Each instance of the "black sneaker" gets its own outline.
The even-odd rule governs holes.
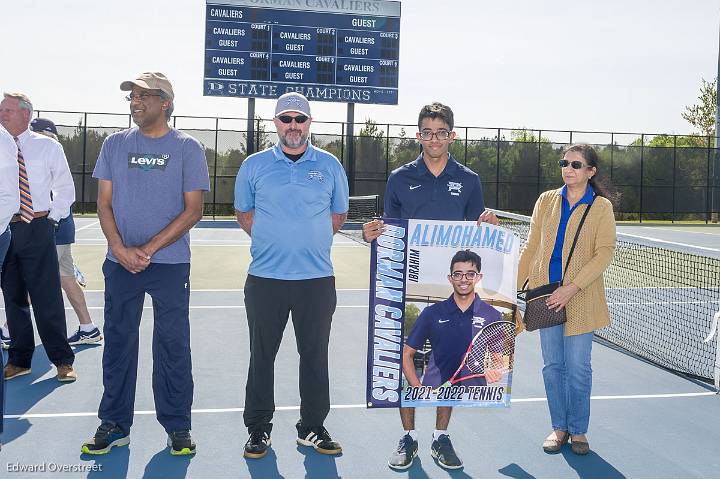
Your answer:
[[[388,461],[388,466],[393,469],[400,470],[404,470],[410,468],[417,453],[418,449],[418,442],[412,438],[409,434],[405,434],[401,439],[396,450]]]
[[[196,453],[196,445],[193,441],[189,430],[180,430],[178,431],[174,431],[168,434],[167,445],[170,449],[171,455],[190,455]]]
[[[456,454],[453,447],[449,436],[445,434],[441,434],[438,439],[433,441],[431,447],[431,456],[436,459],[440,466],[446,469],[458,469],[463,467],[463,463]]]
[[[302,424],[302,420],[299,420],[296,426],[298,433],[297,444],[305,446],[311,446],[317,451],[323,454],[336,455],[341,453],[342,449],[339,443],[333,440],[328,432],[323,426],[311,427],[307,427]]]
[[[272,428],[272,424],[268,424],[250,431],[250,436],[245,445],[244,450],[244,457],[255,459],[263,458],[267,453],[268,448],[271,444],[271,440],[270,433]]]
[[[107,454],[115,446],[124,446],[128,445],[130,441],[129,434],[124,432],[113,422],[102,422],[98,428],[93,438],[85,442],[81,448],[81,453],[92,454]]]

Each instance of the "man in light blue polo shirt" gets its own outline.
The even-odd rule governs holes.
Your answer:
[[[330,410],[328,367],[328,346],[332,316],[336,306],[336,292],[330,253],[333,236],[345,221],[348,209],[348,184],[344,169],[335,156],[312,145],[308,140],[311,119],[309,103],[303,95],[292,92],[278,97],[274,120],[279,140],[277,145],[248,157],[242,164],[236,179],[234,204],[239,224],[251,237],[251,262],[244,291],[247,317],[250,334],[250,361],[246,391],[244,421],[250,435],[244,450],[244,457],[261,458],[267,454],[274,410],[274,362],[290,312],[292,317],[300,359],[299,380],[301,403],[297,444],[311,447],[324,454],[340,454],[341,448],[322,425]]]

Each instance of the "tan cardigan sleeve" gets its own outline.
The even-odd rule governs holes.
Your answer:
[[[518,268],[517,287],[518,290],[522,289],[524,283],[529,277],[529,270],[530,262],[539,247],[542,229],[542,222],[544,213],[542,205],[545,194],[542,194],[537,200],[534,207],[531,219],[528,238],[520,253]]]
[[[585,264],[571,282],[581,289],[585,289],[590,284],[603,274],[612,261],[616,242],[616,226],[611,203],[603,198],[599,197],[596,201],[601,208],[599,221],[597,230],[595,234],[593,255],[589,262]]]

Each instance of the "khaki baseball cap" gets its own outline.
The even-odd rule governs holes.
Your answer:
[[[165,75],[159,72],[145,72],[140,74],[137,79],[125,81],[121,83],[120,88],[123,91],[131,91],[133,86],[137,86],[141,88],[152,90],[159,90],[170,96],[170,100],[174,100],[174,95],[171,83],[169,81]]]

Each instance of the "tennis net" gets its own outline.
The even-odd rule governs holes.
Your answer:
[[[367,195],[365,196],[351,196],[349,199],[349,207],[347,221],[352,222],[364,222],[368,221],[379,214],[379,195]]]
[[[710,331],[714,314],[720,307],[720,253],[714,249],[694,247],[618,233],[614,259],[604,276],[611,321],[610,326],[596,331],[596,335],[617,346],[665,368],[705,380],[711,380],[716,374],[717,336],[707,343],[703,341]],[[513,230],[523,242],[527,239],[530,217],[496,210],[502,226]]]

